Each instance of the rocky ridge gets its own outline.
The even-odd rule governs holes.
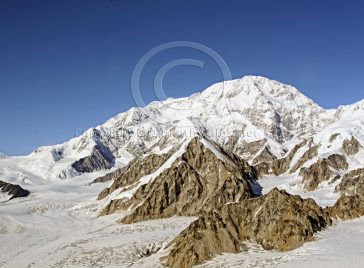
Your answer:
[[[234,253],[240,252],[246,248],[244,242],[254,242],[260,244],[264,249],[291,250],[300,246],[305,242],[313,240],[313,235],[327,226],[331,225],[332,221],[328,213],[317,205],[312,198],[303,200],[301,197],[290,195],[282,190],[273,189],[272,191],[261,197],[243,200],[239,202],[228,204],[218,209],[206,213],[193,223],[170,243],[167,256],[162,259],[168,267],[191,267],[212,258],[217,255],[225,252]]]
[[[216,147],[203,138],[197,137],[186,142],[185,147],[177,151],[178,155],[171,155],[169,159],[157,158],[161,160],[153,163],[154,155],[150,155],[148,160],[142,160],[146,167],[154,167],[135,177],[127,175],[128,170],[119,178],[115,180],[112,186],[101,193],[99,199],[105,198],[109,194],[121,188],[120,194],[124,198],[116,198],[110,201],[100,215],[104,215],[119,212],[128,212],[121,222],[130,223],[151,219],[169,217],[174,215],[187,216],[197,215],[202,211],[210,211],[230,202],[236,202],[256,195],[252,188],[258,177],[256,170],[238,156],[226,153],[220,148]],[[143,185],[139,183],[145,176],[149,176],[149,181]],[[139,160],[129,168],[133,170],[138,165]],[[122,195],[129,190],[130,195]],[[167,166],[166,161],[170,161]],[[124,183],[119,184],[120,180]]]
[[[331,180],[329,179],[334,179],[337,175],[339,171],[344,171],[348,169],[348,164],[346,160],[345,156],[337,154],[333,154],[328,157],[318,161],[311,165],[307,168],[301,168],[299,175],[303,177],[303,186],[306,190],[311,191],[317,188],[317,187],[321,182]]]
[[[351,162],[359,162],[364,151],[362,146],[364,139],[359,140],[351,133],[329,133],[323,140],[319,135],[303,141],[297,144],[281,158],[275,159],[269,162],[262,162],[254,166],[264,175],[271,175],[279,176],[285,174],[295,174],[301,178],[302,189],[309,191],[314,191],[324,182],[334,182],[340,179],[346,173],[352,171]]]
[[[351,219],[359,217],[364,215],[364,168],[360,169],[354,170],[344,175],[340,183],[336,186],[335,191],[340,192],[341,196],[333,206],[328,208],[328,210],[332,216],[342,219]]]
[[[16,185],[3,181],[0,180],[0,192],[6,193],[9,197],[8,201],[9,200],[14,199],[14,198],[25,197],[29,195],[30,193],[29,191],[24,189],[18,185]]]

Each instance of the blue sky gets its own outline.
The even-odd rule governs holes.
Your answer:
[[[12,155],[30,153],[35,147],[63,142],[75,136],[76,130],[83,130],[102,123],[110,117],[135,105],[130,92],[130,76],[138,60],[150,49],[166,42],[182,40],[200,43],[216,51],[226,61],[234,79],[248,74],[263,75],[295,86],[308,96],[324,107],[335,107],[341,104],[349,104],[364,98],[363,84],[364,70],[364,1],[307,0],[297,1],[266,0],[244,1],[228,0],[224,1],[186,0],[182,1],[97,0],[0,0],[0,151]],[[191,58],[205,62],[204,68],[180,66],[169,71],[164,82],[164,88],[167,95],[173,97],[187,96],[221,80],[221,74],[213,61],[201,52],[185,48],[174,48],[159,53],[146,65],[141,80],[141,93],[146,103],[156,98],[152,90],[153,77],[164,64],[176,59]]]

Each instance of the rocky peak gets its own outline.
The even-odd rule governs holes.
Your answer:
[[[335,189],[335,191],[340,192],[341,196],[334,205],[326,209],[332,216],[337,218],[346,219],[351,219],[362,216],[364,215],[364,167],[347,173],[342,179]]]
[[[307,168],[303,167],[300,171],[300,174],[303,178],[303,185],[306,190],[311,191],[316,189],[320,183],[328,180],[333,179],[337,176],[339,171],[348,170],[348,164],[345,156],[337,154],[333,154],[328,157],[321,160],[319,160]]]
[[[184,146],[173,153],[156,169],[130,181],[129,176],[122,180],[115,180],[114,184],[121,182],[120,187],[113,187],[113,192],[119,189],[118,198],[114,198],[110,201],[101,214],[102,215],[118,212],[128,214],[121,220],[125,223],[130,223],[152,219],[181,215],[188,216],[197,215],[203,211],[210,211],[230,202],[236,202],[245,198],[255,196],[257,173],[249,164],[234,154],[228,154],[207,140],[200,137],[196,137],[186,142]],[[111,191],[104,192],[100,196],[104,199]],[[144,159],[145,166],[149,165]],[[133,164],[129,169],[134,169]]]
[[[24,197],[28,196],[30,193],[29,191],[22,188],[21,186],[13,184],[0,180],[0,192],[7,194],[8,196],[7,200],[10,200],[15,198]]]
[[[251,242],[260,244],[264,249],[291,250],[300,246],[305,242],[313,240],[313,235],[332,223],[329,214],[318,206],[313,199],[302,199],[301,197],[288,194],[284,191],[274,189],[266,195],[257,198],[245,199],[238,202],[228,204],[217,209],[204,214],[195,221],[170,243],[167,255],[161,260],[170,267],[191,267],[212,258],[216,255],[226,252],[235,253],[243,251],[246,247],[245,242]]]

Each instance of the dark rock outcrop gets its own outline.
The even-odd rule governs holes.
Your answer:
[[[336,186],[335,191],[335,192],[339,192],[343,195],[349,195],[362,194],[364,197],[364,168],[360,169],[354,170],[344,175],[339,185]]]
[[[303,177],[303,186],[306,190],[311,191],[315,190],[320,183],[324,181],[327,181],[335,177],[338,174],[334,170],[338,171],[341,170],[347,170],[348,164],[345,157],[341,155],[337,154],[333,154],[328,157],[318,161],[307,168],[302,168],[299,175]]]
[[[120,176],[114,179],[113,183],[110,187],[105,189],[99,194],[98,199],[99,200],[103,199],[110,194],[116,190],[124,187],[131,186],[139,180],[142,177],[151,173],[155,172],[167,159],[168,155],[161,155],[151,154],[137,159],[136,159],[129,163],[124,172],[120,171]]]
[[[317,145],[314,145],[305,152],[302,156],[292,168],[290,171],[292,173],[296,172],[299,168],[300,168],[308,161],[312,159],[318,155],[318,148],[321,146]]]
[[[331,143],[336,140],[336,138],[340,136],[340,134],[338,133],[334,133],[336,134],[332,134],[329,140],[330,144]]]
[[[97,145],[93,148],[93,152],[89,156],[82,158],[71,165],[77,172],[84,173],[88,173],[99,170],[108,169],[112,168],[114,165],[115,158],[111,152],[105,146]]]
[[[268,162],[262,162],[258,164],[255,166],[259,171],[262,174],[273,174],[277,176],[289,171],[290,166],[293,158],[300,148],[307,144],[307,140],[304,141],[298,144],[282,158],[273,160],[274,161]]]
[[[0,191],[6,193],[10,196],[9,200],[12,199],[21,197],[25,197],[29,195],[30,193],[29,191],[24,189],[18,185],[16,185],[2,181],[0,179]]]
[[[362,146],[356,138],[352,136],[351,140],[344,140],[342,147],[344,152],[348,155],[353,155],[357,154],[362,147]]]
[[[275,155],[271,152],[267,146],[265,146],[261,152],[260,152],[258,156],[255,157],[252,163],[254,165],[255,165],[262,162],[269,163],[277,159]]]
[[[333,217],[342,219],[346,220],[347,219],[351,219],[363,216],[364,214],[364,199],[362,195],[355,194],[357,195],[345,196],[345,195],[340,197],[337,201],[334,206],[327,208],[327,210],[330,214]]]
[[[258,174],[255,169],[251,167],[243,160],[239,157],[233,154],[229,155],[222,151],[218,152],[226,159],[223,160],[218,157],[209,149],[203,144],[199,138],[194,138],[187,146],[184,153],[179,157],[175,159],[171,166],[162,171],[154,180],[138,188],[130,199],[122,199],[112,200],[103,211],[102,215],[113,213],[117,211],[127,211],[130,213],[121,221],[124,223],[131,223],[146,220],[181,215],[187,216],[196,215],[203,211],[210,211],[230,202],[236,202],[256,195],[252,191],[251,185],[257,178]]]
[[[265,249],[275,249],[284,251],[294,249],[300,246],[305,242],[313,240],[313,234],[332,224],[332,221],[328,213],[318,206],[313,199],[303,199],[299,196],[291,195],[283,191],[274,189],[267,194],[261,197],[242,200],[236,203],[227,204],[217,209],[204,214],[195,221],[185,230],[172,241],[169,246],[169,252],[167,256],[162,258],[162,262],[170,267],[191,267],[213,258],[216,254],[220,254],[225,252],[234,253],[241,252],[245,248],[244,241],[250,241],[260,244]]]
[[[337,201],[334,206],[328,208],[328,210],[333,217],[344,219],[351,219],[362,216],[364,215],[364,169],[360,169],[349,172],[345,175],[339,185],[334,190],[341,193],[341,197]]]

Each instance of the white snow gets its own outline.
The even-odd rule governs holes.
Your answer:
[[[265,176],[257,181],[262,187],[262,194],[266,194],[271,190],[276,187],[280,189],[284,190],[291,194],[299,195],[304,198],[313,198],[317,204],[323,207],[334,205],[339,197],[339,193],[334,193],[334,189],[340,181],[330,184],[326,182],[319,185],[317,189],[313,191],[305,191],[302,187],[302,178],[295,174],[288,174],[277,176]]]
[[[4,192],[1,192],[1,189],[0,192],[0,203],[3,203],[7,201],[11,198],[11,196]]]
[[[126,112],[117,115],[103,124],[88,130],[81,135],[62,144],[38,148],[28,156],[17,157],[16,163],[11,166],[12,173],[9,180],[15,180],[19,172],[38,183],[42,181],[54,181],[79,175],[70,165],[75,161],[89,155],[96,144],[101,144],[110,150],[117,158],[116,162],[126,163],[136,156],[131,152],[136,148],[150,148],[154,145],[163,137],[169,137],[167,147],[179,144],[181,138],[177,134],[181,134],[183,139],[196,133],[202,133],[216,142],[222,144],[234,135],[238,135],[237,147],[244,143],[267,138],[267,143],[273,154],[278,157],[282,156],[285,146],[279,143],[272,133],[273,126],[279,123],[277,112],[282,117],[290,117],[294,128],[290,130],[281,125],[283,131],[286,138],[283,142],[288,142],[287,137],[291,135],[295,138],[309,136],[325,127],[333,121],[333,111],[322,108],[306,97],[293,87],[260,76],[246,76],[242,78],[212,85],[202,92],[185,98],[171,99],[161,102],[154,102],[143,108],[132,108]],[[8,167],[9,163],[0,164],[0,172],[5,173],[2,169]]]
[[[46,185],[28,186],[32,193],[29,197],[14,199],[0,204],[0,267],[122,267],[139,267],[144,261],[143,254],[147,254],[148,250],[157,250],[165,245],[188,225],[195,217],[175,217],[168,219],[151,221],[129,225],[117,223],[121,216],[117,214],[103,217],[96,217],[103,203],[95,200],[98,193],[107,186],[107,183],[87,185],[91,180],[101,174],[77,176],[73,179],[50,183]]]
[[[34,191],[29,197],[16,199],[0,204],[0,239],[1,243],[0,262],[2,267],[91,267],[160,267],[159,259],[164,253],[163,248],[196,218],[190,217],[173,217],[169,219],[157,220],[128,225],[121,224],[117,222],[121,216],[117,214],[104,217],[96,217],[102,202],[94,200],[98,193],[106,187],[108,183],[87,185],[94,177],[82,175],[71,180],[65,180],[41,186],[29,185],[29,190]],[[364,260],[363,248],[364,244],[364,217],[356,220],[345,222],[339,222],[334,226],[316,235],[316,241],[307,243],[303,247],[288,252],[266,251],[255,245],[250,243],[248,252],[237,254],[221,254],[201,267],[308,267],[360,267]],[[143,257],[148,250],[157,253],[147,257]],[[254,213],[259,214],[259,210]]]

